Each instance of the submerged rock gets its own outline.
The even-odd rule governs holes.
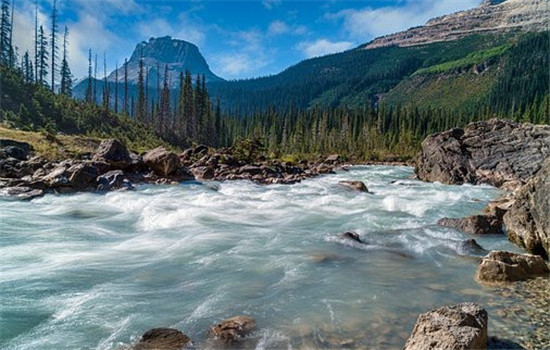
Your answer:
[[[550,156],[550,126],[540,125],[522,124],[504,120],[492,119],[493,120],[475,122],[470,124],[463,129],[454,129],[429,136],[422,143],[422,149],[418,157],[415,172],[419,179],[426,181],[437,181],[448,184],[461,184],[466,182],[476,184],[486,183],[499,187],[515,188],[528,180],[540,169],[545,159]]]
[[[368,193],[369,192],[366,185],[361,181],[339,181],[338,184],[344,187],[345,187],[362,192]]]
[[[412,333],[404,346],[404,350],[418,350],[439,349],[444,350],[487,349],[487,326],[488,316],[486,310],[477,304],[473,303],[462,303],[451,306],[446,306],[421,314],[418,318]]]
[[[216,325],[210,328],[209,335],[215,339],[220,340],[225,343],[230,343],[237,342],[243,338],[253,330],[256,326],[256,322],[253,318],[246,316],[237,316],[227,319]]]
[[[483,283],[501,283],[518,281],[522,281],[537,277],[547,277],[549,273],[549,268],[541,257],[536,255],[520,254],[504,251],[491,251],[488,255],[484,257],[478,267],[476,274],[477,280]]]
[[[362,241],[358,233],[352,232],[345,232],[341,234],[338,236],[342,239],[349,240],[362,244],[366,244],[366,242]]]
[[[26,200],[30,200],[44,195],[44,191],[41,189],[35,189],[30,187],[24,186],[19,187],[8,187],[0,189],[0,196],[8,197],[13,199]]]
[[[550,157],[537,175],[519,190],[514,196],[515,200],[508,212],[504,216],[504,223],[506,227],[509,240],[518,245],[525,248],[528,252],[539,255],[548,260],[550,253]]]
[[[192,345],[191,339],[179,330],[171,328],[154,328],[143,334],[138,343],[131,347],[130,350],[178,350],[185,349]]]
[[[502,220],[495,216],[487,215],[475,215],[463,218],[443,218],[437,221],[436,225],[453,228],[471,234],[502,234]]]
[[[474,239],[469,239],[460,242],[460,249],[465,252],[481,255],[479,254],[486,254],[488,251],[478,244],[476,240]]]

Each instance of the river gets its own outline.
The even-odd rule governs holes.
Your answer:
[[[497,315],[500,296],[474,282],[478,253],[463,248],[461,242],[472,237],[451,229],[434,226],[437,219],[446,216],[456,217],[473,214],[499,195],[500,190],[489,186],[452,186],[411,180],[412,169],[407,167],[357,166],[345,172],[309,179],[297,184],[264,186],[245,181],[186,183],[176,186],[138,186],[137,190],[99,194],[47,195],[29,202],[0,199],[0,290],[1,294],[0,349],[117,349],[134,341],[148,329],[160,326],[178,328],[191,337],[200,349],[209,326],[225,318],[241,314],[257,319],[258,328],[242,346],[248,348],[332,348],[341,346],[382,348],[401,348],[410,333],[418,314],[438,306],[466,301],[477,301],[489,310],[491,334],[498,334],[509,322]],[[483,248],[520,251],[502,236],[489,235],[474,237]],[[340,180],[363,180],[372,193],[355,192],[337,185]],[[356,231],[368,244],[363,246],[337,237],[344,231]]]

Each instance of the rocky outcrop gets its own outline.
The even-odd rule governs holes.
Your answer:
[[[436,42],[456,40],[476,33],[503,32],[518,29],[528,31],[543,31],[548,29],[548,18],[550,14],[550,10],[547,4],[547,0],[485,0],[479,7],[432,19],[423,26],[415,27],[401,32],[380,37],[365,45],[365,49],[396,45],[401,47],[420,45]]]
[[[256,322],[253,318],[246,316],[236,316],[231,318],[227,319],[212,327],[209,331],[209,335],[215,339],[220,341],[224,343],[231,343],[238,342],[253,330],[256,326]]]
[[[450,306],[446,306],[421,314],[418,318],[415,326],[411,335],[404,346],[404,350],[422,350],[437,349],[444,350],[487,349],[487,326],[488,316],[486,311],[479,305],[472,303],[461,303],[461,304]]]
[[[129,349],[132,350],[180,350],[188,348],[192,345],[191,339],[179,330],[171,328],[155,328],[144,333],[138,342]]]
[[[531,178],[541,167],[545,159],[550,157],[550,126],[526,124],[521,124],[504,120],[493,119],[491,120],[471,123],[463,129],[454,129],[429,136],[422,143],[422,149],[418,157],[415,172],[419,179],[426,181],[437,181],[447,184],[460,184],[465,183],[480,184],[484,183],[505,188],[517,188]]]
[[[124,169],[132,164],[132,160],[128,151],[125,145],[121,142],[117,140],[113,139],[109,139],[102,141],[93,157],[94,161],[106,162],[115,168]]]
[[[180,166],[180,159],[175,153],[167,151],[164,147],[160,147],[147,152],[143,157],[144,162],[159,176],[167,176],[175,172]]]
[[[437,225],[453,228],[470,234],[502,234],[502,220],[496,216],[486,215],[474,215],[464,218],[443,218],[437,221]]]
[[[362,192],[368,193],[369,192],[367,186],[361,181],[340,181],[337,183],[341,186],[352,189],[357,191]]]
[[[506,227],[509,240],[518,245],[525,248],[528,252],[539,255],[548,260],[550,253],[550,157],[535,177],[515,193],[513,204],[504,216],[504,223]]]
[[[548,276],[549,270],[542,257],[536,255],[520,254],[504,251],[491,251],[488,255],[484,257],[478,267],[476,275],[476,279],[481,282],[490,284],[510,282],[518,281],[522,281],[541,276],[543,277]]]

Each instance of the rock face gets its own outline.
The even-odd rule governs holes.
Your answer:
[[[518,29],[525,30],[542,31],[547,29],[547,20],[550,15],[550,11],[546,0],[485,0],[479,7],[432,19],[423,26],[412,28],[405,31],[377,38],[363,47],[367,49],[393,45],[402,46],[408,46],[421,45],[435,42],[455,40],[475,33],[500,32]]]
[[[366,185],[361,181],[339,181],[338,184],[345,187],[362,192],[368,193],[369,192]]]
[[[437,225],[453,228],[470,234],[499,234],[503,233],[502,228],[502,220],[499,220],[497,216],[481,215],[474,215],[463,218],[443,218],[437,221]]]
[[[144,333],[138,343],[131,347],[131,350],[181,350],[186,348],[192,344],[190,338],[177,329],[167,328],[155,328]]]
[[[478,268],[476,275],[477,280],[483,283],[501,283],[519,281],[523,281],[532,278],[541,276],[543,277],[548,276],[549,270],[542,257],[536,255],[520,254],[503,251],[491,251],[488,255],[483,258]]]
[[[471,123],[463,129],[454,129],[429,136],[422,142],[422,149],[418,157],[415,172],[419,179],[426,181],[437,181],[447,184],[461,184],[466,182],[476,184],[484,183],[507,188],[515,188],[524,183],[534,175],[541,167],[545,159],[550,157],[550,126],[514,123],[509,121],[493,119],[491,120]]]
[[[416,324],[411,335],[404,346],[404,350],[420,350],[437,349],[444,350],[487,349],[487,326],[488,316],[486,311],[478,305],[473,303],[461,303],[461,304],[450,306],[445,306],[420,315],[417,320]]]
[[[225,343],[231,343],[236,342],[243,338],[248,334],[256,327],[256,323],[254,319],[250,317],[244,316],[234,316],[236,317],[229,318],[214,326],[210,328],[209,334],[216,339],[220,340]]]
[[[528,252],[539,255],[548,260],[550,253],[550,159],[548,159],[536,176],[525,185],[514,195],[515,201],[509,210],[504,216],[504,223],[506,227],[509,240],[518,245],[525,248]]]
[[[159,147],[146,153],[143,157],[144,162],[158,175],[163,176],[167,176],[175,172],[180,166],[180,160],[178,156],[174,153],[170,152],[163,148]]]

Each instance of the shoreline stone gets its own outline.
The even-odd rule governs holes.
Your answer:
[[[403,349],[406,350],[418,350],[441,349],[449,350],[482,349],[487,349],[487,330],[488,316],[487,311],[477,304],[468,302],[450,306],[444,306],[419,315],[413,330]]]
[[[489,284],[496,284],[527,280],[538,277],[548,277],[549,269],[542,257],[536,255],[524,254],[520,254],[504,251],[492,251],[484,257],[480,263],[476,272],[476,278],[480,283]]]

